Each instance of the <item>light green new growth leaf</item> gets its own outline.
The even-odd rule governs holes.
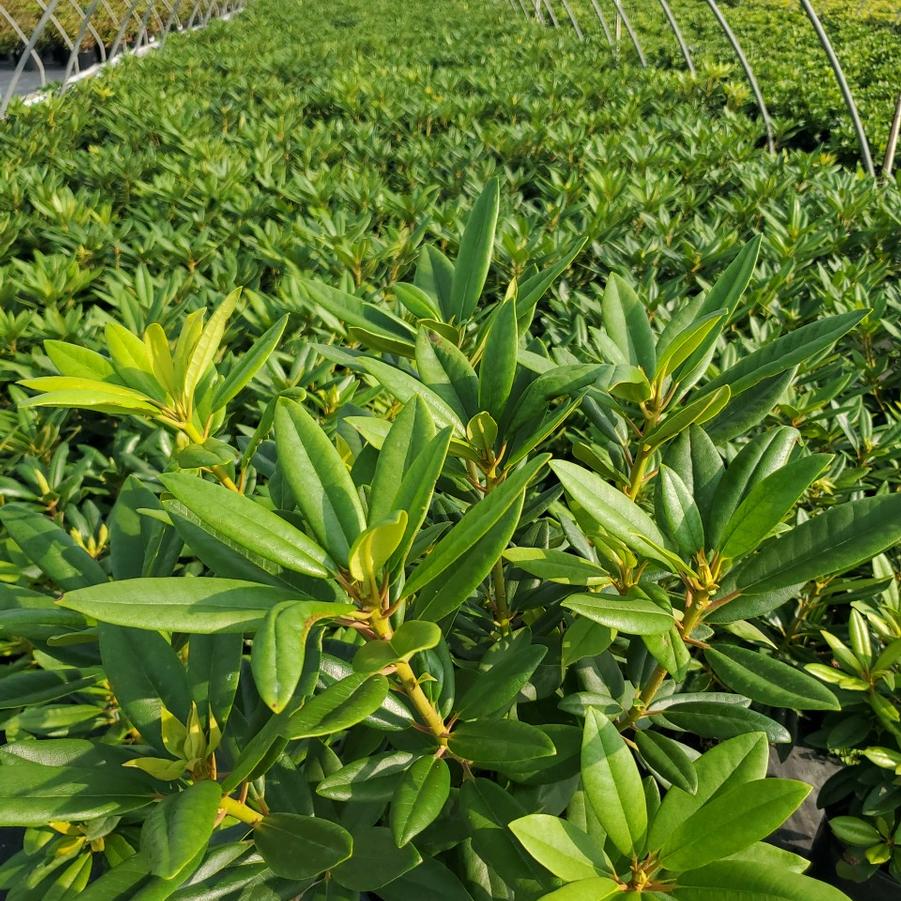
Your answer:
[[[188,405],[192,403],[196,388],[208,369],[213,363],[219,350],[228,320],[233,312],[242,288],[237,288],[228,294],[206,323],[194,347],[187,364],[181,387],[181,396],[184,403]]]
[[[404,536],[407,525],[407,513],[400,509],[389,518],[366,528],[358,535],[350,549],[348,560],[350,573],[355,580],[370,585],[376,585],[382,574],[383,568],[399,545]]]
[[[609,866],[595,840],[572,824],[557,817],[541,814],[533,814],[510,822],[510,828],[529,853],[540,863],[556,876],[568,882],[586,879],[594,879],[601,875],[609,873]]]

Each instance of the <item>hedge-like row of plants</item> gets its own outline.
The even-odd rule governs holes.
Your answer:
[[[26,828],[23,849],[0,868],[10,898],[381,898],[387,901],[628,897],[838,899],[841,892],[804,874],[808,861],[764,841],[811,791],[805,783],[766,777],[771,748],[818,747],[848,763],[820,794],[845,853],[843,876],[899,875],[899,603],[898,340],[899,192],[838,167],[826,154],[760,154],[758,123],[732,108],[723,81],[599,65],[598,47],[502,16],[490,4],[258,0],[234,23],[184,37],[35,108],[17,107],[0,133],[0,277],[3,401],[0,411],[0,631],[9,666],[1,679],[0,824]]]
[[[797,0],[720,0],[719,6],[738,39],[755,72],[768,107],[776,122],[779,143],[811,150],[825,147],[850,164],[859,159],[858,142],[835,78],[808,18]],[[883,156],[901,84],[901,16],[895,3],[878,0],[843,0],[839,2],[813,1],[851,87],[875,155]],[[667,0],[703,76],[725,78],[731,105],[750,114],[757,114],[752,91],[734,53],[705,0]],[[659,2],[622,2],[650,64],[684,68],[685,63]],[[571,4],[592,44],[607,46],[590,0],[572,0]],[[623,28],[620,46],[623,56],[636,64],[636,54]],[[614,28],[614,4],[597,0],[610,28]],[[559,9],[561,26],[568,28],[568,21]]]

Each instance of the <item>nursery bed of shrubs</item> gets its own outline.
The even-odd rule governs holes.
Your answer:
[[[0,824],[25,829],[22,849],[0,866],[8,899],[286,898],[598,901],[606,897],[831,901],[843,892],[806,874],[808,860],[765,841],[812,791],[809,784],[766,776],[770,756],[798,747],[819,749],[844,765],[818,792],[839,849],[820,879],[901,881],[901,651],[898,336],[901,196],[895,183],[871,181],[826,150],[761,152],[759,122],[745,113],[727,73],[640,69],[591,41],[522,21],[491,4],[413,0],[256,0],[235,23],[216,23],[35,107],[14,106],[0,133],[0,639],[7,663],[1,678]]]

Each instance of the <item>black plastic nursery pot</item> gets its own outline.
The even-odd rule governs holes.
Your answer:
[[[834,837],[824,817],[813,844],[811,858],[811,866],[808,875],[835,886],[855,901],[897,901],[901,896],[901,884],[884,870],[877,871],[870,879],[860,883],[844,879],[836,873],[836,863],[842,859],[844,848]]]

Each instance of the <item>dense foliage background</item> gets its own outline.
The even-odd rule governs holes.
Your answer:
[[[0,870],[10,898],[234,897],[397,898],[597,898],[632,865],[632,890],[687,898],[718,897],[726,871],[762,898],[837,898],[798,874],[804,864],[761,842],[802,799],[805,787],[764,778],[768,743],[818,747],[846,764],[820,796],[846,849],[843,876],[899,875],[901,602],[897,588],[899,377],[894,360],[901,306],[901,195],[896,184],[863,177],[837,92],[824,70],[806,19],[777,1],[727,6],[778,120],[780,152],[762,151],[761,126],[704,5],[671,0],[700,64],[697,78],[684,74],[656,4],[630,9],[654,69],[642,70],[625,44],[616,58],[577,2],[587,41],[516,18],[506,4],[256,0],[232,23],[217,23],[32,108],[17,104],[0,130],[0,629],[8,664],[0,688],[6,744],[0,752],[0,820],[29,827],[24,849]],[[898,83],[897,21],[875,2],[860,16],[831,6],[826,21],[857,92],[875,148],[883,145]],[[188,592],[221,579],[246,579],[251,614],[217,634],[151,607],[160,588],[122,581],[142,577]],[[660,848],[604,813],[619,804],[628,823],[691,821],[720,845]],[[378,500],[377,473],[385,445],[401,456],[396,473],[437,460],[426,494]],[[706,623],[688,616],[739,591],[756,565],[768,599]],[[308,872],[291,864],[310,853],[313,813],[334,856]],[[298,595],[320,606],[271,620],[260,612]],[[793,583],[767,572],[788,545],[799,560]],[[330,726],[313,702],[350,688]],[[752,499],[779,499],[748,526],[747,493],[771,476]],[[437,558],[474,577],[473,585],[427,570]],[[710,471],[732,473],[722,496],[704,488]],[[25,399],[54,389],[74,392],[40,407]],[[560,831],[559,859],[534,840]],[[441,282],[454,263],[470,294]],[[59,373],[108,385],[42,383]],[[743,513],[729,542],[723,510]],[[319,519],[315,490],[339,512]],[[736,836],[725,809],[752,825]],[[417,824],[408,813],[413,799],[429,813]],[[220,602],[194,597],[208,617]],[[197,344],[203,309],[210,339]],[[778,869],[778,888],[758,874]]]

